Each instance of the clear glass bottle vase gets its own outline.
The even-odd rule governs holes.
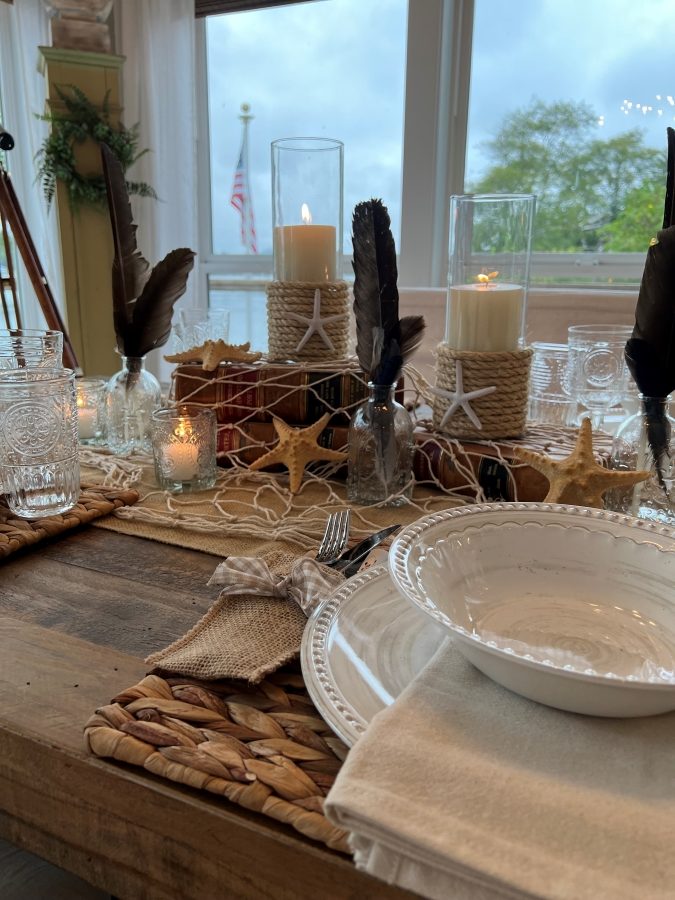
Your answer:
[[[156,377],[145,369],[145,357],[122,357],[122,369],[108,381],[106,392],[107,432],[107,444],[112,453],[119,455],[124,455],[137,451],[152,454],[152,413],[161,406],[161,387]]]
[[[648,470],[652,473],[648,480],[628,489],[615,489],[605,494],[605,507],[609,509],[675,527],[675,497],[673,493],[673,482],[675,475],[675,419],[671,416],[668,408],[670,397],[662,398],[645,397],[640,395],[640,411],[626,419],[619,428],[613,443],[611,462],[611,468],[621,470]],[[659,455],[660,466],[656,464],[650,443],[651,436],[651,443],[661,448]]]
[[[376,385],[369,383],[370,397],[355,411],[350,424],[347,493],[349,502],[361,505],[382,504],[388,506],[398,506],[406,504],[413,493],[413,459],[414,441],[412,420],[406,409],[394,399],[395,385]]]

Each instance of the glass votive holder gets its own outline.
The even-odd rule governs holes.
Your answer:
[[[23,518],[37,518],[63,513],[75,506],[79,498],[80,484],[77,431],[77,412],[73,370],[60,368],[56,369],[24,367],[0,371],[0,478],[10,511]]]
[[[532,342],[531,347],[533,352],[530,377],[529,420],[533,423],[566,426],[574,424],[578,404],[571,398],[567,378],[567,370],[568,348],[566,344],[539,342]]]
[[[486,352],[516,351],[524,345],[524,326],[529,273],[532,227],[535,203],[534,195],[477,195],[452,195],[450,203],[450,231],[448,285],[446,316],[446,342],[453,349],[463,351]]]
[[[157,483],[164,489],[171,491],[198,491],[210,488],[215,484],[217,468],[216,461],[216,419],[214,410],[191,404],[155,410],[152,417],[153,431],[153,451]]]
[[[337,140],[318,138],[284,138],[272,142],[272,178],[274,279],[279,282],[304,282],[309,283],[334,282],[341,277],[343,217],[343,143]]]
[[[95,445],[103,442],[105,426],[105,392],[107,383],[105,379],[88,377],[80,377],[75,380],[78,421],[78,434],[80,445]]]
[[[63,346],[63,333],[56,330],[28,329],[2,329],[0,333],[0,369],[13,369],[27,367],[36,367],[57,368],[62,366]]]

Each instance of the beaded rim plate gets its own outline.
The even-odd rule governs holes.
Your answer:
[[[504,503],[470,506],[427,515],[403,530],[393,543],[388,563],[394,584],[417,607],[453,634],[462,653],[486,674],[508,688],[543,703],[581,713],[610,716],[633,716],[655,714],[675,708],[675,532],[668,527],[607,511],[552,504]]]
[[[343,741],[351,746],[356,742],[376,713],[390,704],[421,670],[445,638],[443,630],[400,596],[393,586],[386,566],[374,566],[348,580],[318,607],[308,621],[302,640],[301,663],[306,686],[312,700],[322,716]]]

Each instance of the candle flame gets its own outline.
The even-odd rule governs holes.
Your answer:
[[[174,429],[174,434],[178,439],[181,442],[185,443],[190,442],[193,437],[193,430],[192,425],[188,419],[180,417]]]
[[[78,409],[83,408],[85,405],[85,401],[82,395],[78,393],[76,400],[76,402]]]
[[[480,273],[476,276],[476,280],[483,286],[488,286],[499,274],[498,270],[488,273],[484,272]]]
[[[312,218],[311,213],[307,204],[303,203],[301,207],[301,218],[303,224],[307,225],[312,223]]]

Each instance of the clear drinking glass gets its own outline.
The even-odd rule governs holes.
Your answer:
[[[568,345],[564,344],[537,342],[533,342],[531,346],[533,351],[530,380],[529,418],[532,422],[564,426],[572,424],[576,413],[577,403],[570,398],[567,377]]]
[[[343,216],[343,144],[336,140],[320,138],[285,138],[272,142],[272,176],[274,279],[280,282],[333,282],[341,277]]]
[[[629,374],[624,355],[625,345],[632,332],[632,326],[616,325],[575,325],[568,328],[568,372],[567,377],[570,396],[586,407],[590,414],[593,428],[599,428],[608,410],[619,403],[627,392],[629,383]]]
[[[80,486],[77,427],[77,411],[73,370],[24,367],[0,372],[0,480],[6,493],[9,507],[19,517],[34,518],[62,513],[72,508],[78,501]]]
[[[209,310],[207,314],[204,310],[193,308],[188,308],[179,311],[173,332],[175,352],[182,352],[189,349],[200,346],[207,340],[222,340],[228,343],[229,337],[229,310]]]
[[[55,330],[25,329],[0,330],[0,369],[13,369],[25,367],[36,367],[57,368],[62,365],[63,343],[63,333]]]
[[[216,477],[216,417],[212,409],[190,404],[170,408],[157,409],[152,415],[152,436],[156,478],[158,483],[163,489],[173,491],[208,489],[214,485]]]

